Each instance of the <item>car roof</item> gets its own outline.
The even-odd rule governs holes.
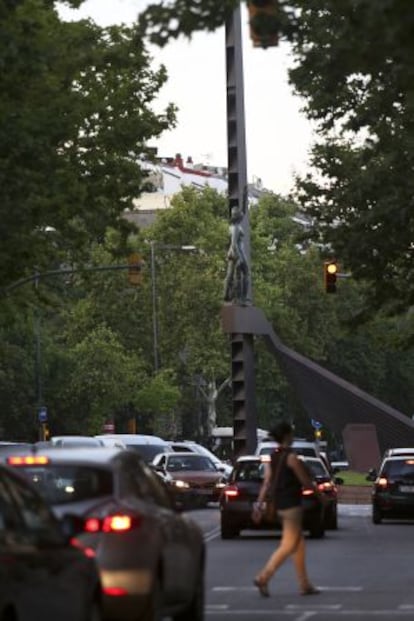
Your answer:
[[[100,439],[110,438],[114,439],[118,439],[128,444],[162,444],[167,446],[168,442],[160,437],[151,435],[139,434],[107,434],[97,435],[93,437]]]
[[[167,457],[171,456],[176,457],[181,457],[185,458],[192,457],[204,457],[209,458],[209,456],[207,455],[203,455],[199,453],[184,451],[186,452],[173,451],[169,452],[160,454]]]
[[[15,455],[31,455],[44,456],[49,458],[51,463],[58,464],[62,463],[69,464],[76,464],[87,465],[92,464],[105,465],[109,465],[113,458],[120,454],[124,455],[127,451],[123,449],[108,447],[85,447],[73,448],[51,447],[49,448],[42,448],[36,451],[16,451]],[[14,455],[9,453],[9,457]]]

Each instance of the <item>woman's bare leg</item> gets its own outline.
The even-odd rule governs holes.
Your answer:
[[[282,511],[282,538],[279,546],[271,556],[266,564],[257,577],[260,582],[266,583],[288,557],[294,553],[299,543],[302,536],[301,523],[301,509],[294,508]]]

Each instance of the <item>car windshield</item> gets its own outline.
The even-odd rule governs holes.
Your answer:
[[[234,481],[262,482],[264,475],[264,471],[265,467],[264,462],[258,461],[250,462],[242,462],[236,465],[234,473]]]
[[[387,477],[390,479],[407,480],[414,481],[414,458],[410,459],[395,460],[391,460],[385,463],[382,475]]]
[[[129,449],[136,451],[147,463],[151,462],[156,455],[166,452],[165,446],[158,444],[138,444],[134,443],[128,444],[127,442],[126,447]]]
[[[19,468],[31,482],[46,500],[49,504],[56,505],[78,502],[89,499],[99,498],[111,494],[113,489],[112,477],[112,473],[107,470],[89,466],[69,465],[49,465],[44,467],[40,466]]]
[[[193,454],[189,454],[184,456],[177,456],[173,455],[168,458],[167,465],[167,471],[182,471],[184,470],[189,471],[216,471],[214,464],[209,458],[201,455]]]

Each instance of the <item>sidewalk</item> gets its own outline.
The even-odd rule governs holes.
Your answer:
[[[338,485],[338,502],[345,505],[349,504],[354,505],[362,504],[363,505],[371,505],[372,486],[360,486],[342,485]]]

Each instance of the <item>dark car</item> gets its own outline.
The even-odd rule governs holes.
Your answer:
[[[378,474],[374,471],[368,476],[368,480],[374,480],[374,484],[372,494],[372,519],[374,524],[380,524],[383,519],[402,518],[414,519],[414,455],[399,455],[395,456],[386,457],[381,464]]]
[[[152,621],[169,615],[176,621],[201,621],[203,616],[204,572],[204,546],[202,534],[197,525],[174,509],[172,500],[162,482],[134,450],[108,448],[78,449],[53,448],[36,455],[18,456],[8,459],[35,484],[58,516],[69,514],[77,516],[82,526],[82,531],[76,538],[78,546],[95,557],[101,577],[103,612],[105,619],[121,621]]]
[[[262,520],[259,525],[251,520],[253,504],[257,499],[264,475],[265,462],[271,459],[267,456],[242,456],[236,462],[229,482],[224,488],[220,500],[221,526],[221,535],[224,540],[238,536],[243,529],[271,529],[280,527],[280,523],[277,517],[272,521]],[[325,531],[324,520],[324,509],[314,493],[309,490],[304,490],[302,503],[304,510],[303,522],[305,530],[309,531],[311,537],[318,538],[322,537]]]
[[[98,621],[101,617],[101,591],[98,572],[94,560],[84,551],[78,549],[70,531],[65,532],[63,526],[53,515],[42,498],[25,479],[3,466],[0,466],[0,619],[6,621],[32,621],[36,619],[45,621]]]
[[[224,473],[217,469],[214,463],[209,457],[195,453],[187,452],[174,452],[160,454],[153,459],[153,466],[167,473],[172,479],[171,485],[175,498],[184,506],[205,506],[211,501],[218,501],[226,480]]]
[[[337,486],[343,484],[343,479],[336,477],[333,478],[329,472],[325,463],[322,458],[301,457],[311,474],[317,484],[319,491],[324,494],[326,501],[324,516],[324,523],[325,529],[334,530],[338,529],[338,514],[337,510],[338,498],[338,491]]]

